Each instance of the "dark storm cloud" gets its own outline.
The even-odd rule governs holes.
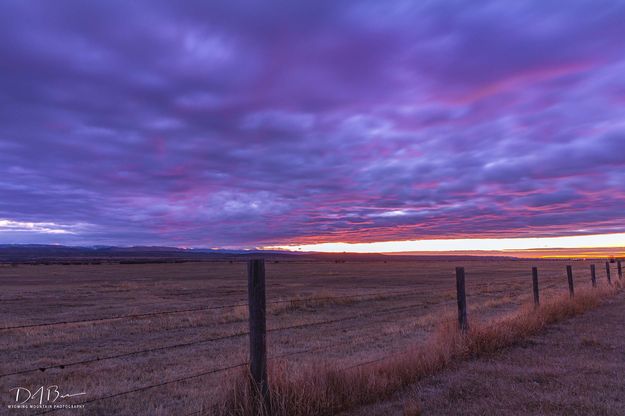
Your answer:
[[[433,236],[476,236],[554,235],[584,232],[624,231],[625,174],[624,71],[625,6],[619,1],[522,2],[358,2],[198,2],[38,1],[3,1],[0,17],[0,222],[0,242],[36,242],[242,246],[314,241],[412,239]]]

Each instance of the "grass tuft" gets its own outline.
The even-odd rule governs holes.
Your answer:
[[[271,388],[272,416],[331,416],[354,407],[379,401],[422,378],[440,371],[455,361],[482,356],[516,344],[541,331],[548,325],[580,314],[597,306],[606,298],[616,293],[620,288],[620,283],[612,287],[606,287],[578,291],[572,300],[566,295],[544,302],[538,309],[530,305],[522,306],[519,310],[486,323],[473,323],[466,334],[459,333],[455,320],[447,320],[441,323],[431,337],[423,344],[383,360],[360,366],[342,369],[330,364],[303,365],[293,368],[282,362],[269,367],[269,377]],[[264,413],[245,373],[241,373],[233,382],[221,402],[211,414],[235,416],[258,416]],[[421,414],[417,402],[405,404],[404,414],[409,415]]]

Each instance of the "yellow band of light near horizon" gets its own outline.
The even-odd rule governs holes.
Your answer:
[[[309,244],[259,247],[265,250],[279,250],[338,253],[346,252],[357,253],[390,253],[413,252],[441,252],[464,251],[492,251],[515,250],[550,249],[614,248],[625,247],[625,233],[614,233],[612,234],[603,234],[551,237],[515,238],[486,238],[464,239],[444,239],[393,241],[361,243],[334,242]]]

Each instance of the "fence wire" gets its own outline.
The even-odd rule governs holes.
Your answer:
[[[0,331],[8,330],[23,329],[74,324],[93,323],[126,319],[139,319],[165,315],[216,310],[248,306],[247,301],[240,301],[239,303],[224,305],[202,307],[164,311],[159,311],[135,314],[117,315],[106,317],[59,321],[43,323],[21,324],[20,325],[1,327]],[[361,299],[364,300],[375,300],[375,297],[384,296],[405,296],[420,293],[416,291],[390,291],[386,292],[379,292],[340,296],[328,297],[295,298],[278,300],[266,302],[266,305],[293,303],[301,303],[327,301],[335,300],[339,301],[348,299],[373,297],[373,299]]]
[[[0,374],[3,377],[53,369],[64,369],[68,367],[82,365],[136,355],[168,350],[242,337],[250,334],[247,330],[235,333],[193,341],[127,352],[101,357],[97,356],[92,358],[40,367],[26,369],[8,373]],[[245,307],[249,304],[241,302],[234,304],[162,311],[136,314],[120,315],[99,318],[52,322],[36,324],[26,324],[0,328],[0,330],[31,328],[118,320],[125,319],[139,319],[155,316],[241,307]],[[373,316],[380,316],[408,311],[418,307],[423,307],[422,303],[413,304],[375,310],[321,321],[310,322],[267,329],[266,333],[276,333],[338,323]],[[127,390],[83,401],[75,405],[83,405],[139,392],[172,384],[184,382],[190,380],[247,366],[247,361],[223,367],[215,368],[152,384],[140,386]],[[266,302],[267,305],[291,303],[300,303],[330,301],[339,301],[348,299],[365,298],[364,300],[374,300],[385,297],[400,297],[418,294],[418,291],[388,291],[384,292],[362,293],[353,295],[283,299]],[[324,351],[334,348],[337,344],[329,344],[280,354],[268,357],[269,361],[298,355]],[[338,371],[344,371],[369,365],[393,358],[406,353],[396,352],[338,369]],[[390,321],[386,319],[368,323],[366,326],[361,323],[344,327],[344,329],[363,328]],[[47,410],[37,414],[41,415],[63,410],[60,408]],[[543,290],[557,287],[556,283],[544,285]],[[202,414],[205,410],[200,410],[187,414],[186,416]]]
[[[249,331],[243,331],[237,333],[216,337],[187,342],[164,346],[144,349],[121,353],[102,357],[98,356],[91,358],[70,362],[62,363],[46,366],[35,367],[17,371],[0,374],[0,378],[17,375],[25,374],[38,371],[42,372],[53,369],[63,369],[74,366],[83,365],[142,354],[198,345],[206,343],[215,342],[249,335]],[[351,320],[372,315],[381,315],[398,312],[420,306],[422,304],[413,304],[413,305],[376,310],[364,313],[328,320],[300,324],[282,327],[268,329],[267,332],[280,332],[290,330],[330,324]]]

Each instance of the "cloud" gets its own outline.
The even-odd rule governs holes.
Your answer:
[[[84,2],[64,0],[53,3],[5,1],[0,21],[0,217],[15,224],[89,224],[52,237],[41,228],[36,242],[185,245],[241,247],[331,241],[363,241],[476,236],[546,236],[624,231],[625,131],[623,102],[625,59],[623,49],[625,5],[607,0],[601,7],[582,1],[548,3],[535,1],[503,5],[499,2],[345,2],[323,1],[309,3],[224,1],[204,2]],[[0,229],[0,242],[15,242],[16,235]]]
[[[22,222],[0,219],[0,232],[22,232],[42,234],[72,234],[76,233],[71,230],[77,227],[53,223],[44,223]]]

